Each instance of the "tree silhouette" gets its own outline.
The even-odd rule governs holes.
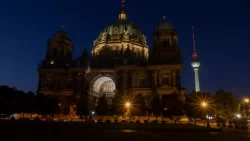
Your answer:
[[[116,115],[116,120],[118,120],[118,116],[120,115],[122,110],[121,110],[122,96],[120,94],[116,94],[114,98],[112,100],[111,110],[111,114]]]
[[[145,116],[146,114],[146,109],[147,111],[145,99],[141,94],[139,96],[138,94],[135,98],[135,105],[134,103],[135,107],[133,111],[136,113],[134,114],[138,116],[138,121],[140,116]]]
[[[178,99],[178,94],[176,93],[171,94],[166,96],[165,97],[163,116],[168,117],[175,121],[175,124],[179,118],[180,120],[180,116],[183,116],[185,114],[184,109],[185,111],[184,107],[184,103]]]
[[[151,102],[152,110],[153,113],[156,117],[156,121],[157,119],[161,114],[163,109],[163,108],[161,99],[159,95],[157,94],[155,95],[154,96]]]
[[[231,120],[235,113],[239,112],[239,102],[233,94],[229,92],[226,92],[222,90],[218,90],[217,92],[216,90],[216,93],[214,97],[215,103],[216,115],[218,115],[225,118],[227,120]]]
[[[87,116],[89,114],[89,110],[88,97],[87,95],[84,95],[80,97],[80,100],[77,104],[77,111],[76,112],[78,116],[79,114],[82,119],[83,117],[81,116]]]
[[[99,98],[98,103],[96,109],[97,114],[100,115],[101,115],[101,122],[103,118],[103,114],[104,115],[108,114],[109,110],[109,106],[106,99],[105,95],[103,95],[103,96]]]

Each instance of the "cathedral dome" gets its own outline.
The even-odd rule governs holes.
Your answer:
[[[103,42],[107,42],[105,43],[112,42],[119,42],[123,40],[121,39],[133,39],[136,44],[136,42],[139,44],[146,44],[146,38],[137,25],[125,19],[126,20],[124,20],[119,19],[113,22],[112,22],[105,27],[103,31],[99,34],[98,38],[95,42],[95,44],[97,44]]]
[[[125,12],[124,7],[119,15],[119,19],[116,20],[107,25],[100,33],[98,37],[94,42],[93,48],[92,50],[92,54],[96,54],[98,55],[100,51],[104,48],[108,48],[107,47],[113,51],[126,50],[124,49],[128,48],[132,50],[137,53],[137,52],[141,52],[144,50],[146,50],[145,54],[146,53],[148,52],[148,47],[146,42],[146,38],[145,36],[140,29],[136,24],[128,20],[127,21],[127,16]]]

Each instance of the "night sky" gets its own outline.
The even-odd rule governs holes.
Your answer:
[[[196,40],[197,50],[201,63],[199,72],[201,91],[215,92],[218,88],[233,92],[239,96],[250,95],[250,75],[249,55],[250,49],[249,43],[250,23],[250,11],[249,7],[250,3],[246,0],[144,0],[126,0],[125,9],[128,19],[136,23],[147,37],[148,44],[151,48],[152,42],[152,34],[154,29],[161,20],[163,15],[167,16],[166,20],[175,27],[179,36],[179,42],[183,52],[184,64],[184,68],[182,72],[182,84],[189,92],[194,89],[194,73],[190,64],[192,60],[192,24],[195,24],[196,32]],[[8,85],[26,91],[30,90],[35,92],[37,88],[38,78],[37,68],[39,61],[45,57],[47,40],[57,31],[61,30],[61,26],[65,24],[65,30],[70,36],[74,45],[74,57],[80,56],[81,52],[86,48],[90,51],[94,41],[105,25],[118,18],[118,15],[121,10],[121,0],[21,0],[0,0],[0,64],[0,85]]]

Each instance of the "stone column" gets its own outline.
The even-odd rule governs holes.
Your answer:
[[[160,83],[159,80],[160,82],[159,77],[159,71],[157,71],[155,76],[156,80],[156,85],[157,87]]]
[[[134,70],[132,73],[132,87],[137,87],[136,78],[136,72]]]
[[[158,83],[156,82],[158,82],[157,77],[157,72],[155,71],[154,70],[152,74],[153,76],[153,86],[156,87],[157,87]]]
[[[172,72],[173,82],[173,87],[176,87],[176,72],[174,71]]]
[[[124,88],[127,88],[127,84],[128,76],[128,72],[124,71],[123,74],[123,82]]]
[[[169,75],[168,78],[169,76],[168,80],[169,86],[173,86],[172,82],[173,76],[172,78],[172,73],[171,71]]]

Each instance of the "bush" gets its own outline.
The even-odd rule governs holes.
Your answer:
[[[135,123],[133,121],[129,121],[129,123]]]
[[[217,127],[220,128],[223,126],[219,123],[217,123]]]
[[[162,124],[166,124],[166,121],[164,120],[161,121]]]
[[[148,123],[148,120],[144,120],[144,123]]]
[[[241,125],[246,126],[248,125],[248,120],[245,118],[244,118],[240,120],[241,124]]]
[[[159,122],[156,120],[154,120],[153,123],[157,124]]]
[[[227,128],[231,128],[235,127],[231,124],[227,126],[229,127]]]
[[[26,120],[26,121],[31,119],[27,118],[19,118],[19,120]]]
[[[115,123],[118,123],[118,120],[115,120]]]
[[[111,120],[106,120],[106,123],[111,123]]]
[[[136,123],[140,123],[140,120],[137,120]]]
[[[235,129],[241,129],[241,126],[237,124],[235,124]]]
[[[225,123],[223,123],[222,126],[224,128],[226,128],[227,127]]]
[[[226,119],[221,117],[216,117],[216,122],[219,123],[223,124],[226,123]]]
[[[248,130],[248,126],[244,125],[240,128],[243,130]]]

